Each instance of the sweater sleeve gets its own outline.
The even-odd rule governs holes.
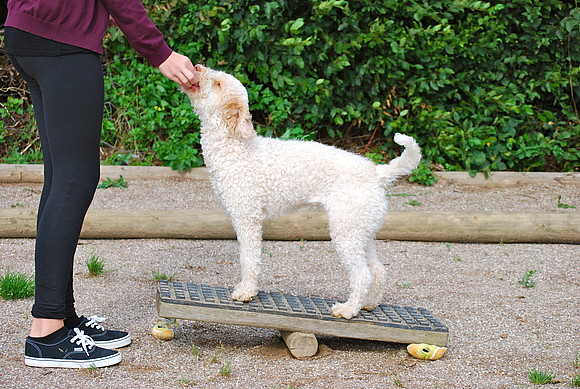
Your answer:
[[[140,0],[101,0],[108,11],[133,47],[154,67],[161,65],[170,55],[173,51],[166,43],[163,35],[149,18]]]

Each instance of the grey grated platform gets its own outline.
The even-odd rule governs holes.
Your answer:
[[[227,288],[187,282],[177,282],[159,281],[157,291],[157,309],[161,317],[185,319],[277,329],[285,331],[303,332],[345,337],[406,343],[427,343],[445,346],[448,338],[448,328],[441,323],[425,308],[402,307],[395,305],[380,305],[372,311],[361,310],[358,316],[348,320],[330,315],[330,308],[338,301],[326,298],[298,296],[287,294],[261,292],[248,303],[231,300],[232,288]]]

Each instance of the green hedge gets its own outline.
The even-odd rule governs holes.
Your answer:
[[[399,131],[417,137],[430,164],[449,170],[574,171],[580,164],[580,121],[577,115],[580,103],[580,9],[577,2],[518,0],[507,2],[462,0],[284,1],[215,1],[193,2],[177,0],[162,3],[146,0],[150,14],[173,48],[198,62],[236,74],[248,88],[252,113],[258,130],[265,135],[289,138],[316,139],[362,151],[378,161],[391,159],[400,149],[392,144],[392,135]],[[160,163],[181,169],[202,165],[197,121],[185,97],[178,88],[145,63],[128,45],[119,31],[113,31],[107,42],[106,65],[107,100],[102,144],[109,152],[107,163]]]

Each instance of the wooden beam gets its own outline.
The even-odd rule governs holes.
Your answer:
[[[43,169],[43,165],[28,165],[6,164],[0,164],[0,183],[42,183],[44,180]]]
[[[227,324],[277,329],[281,331],[308,334],[315,334],[402,343],[425,343],[443,346],[447,345],[449,330],[425,309],[381,304],[372,311],[361,310],[358,315],[349,320],[331,316],[330,309],[338,301],[330,299],[308,296],[296,296],[287,294],[259,292],[249,303],[231,300],[231,289],[191,283],[159,281],[156,296],[158,315],[163,318],[182,319]],[[314,336],[298,336],[297,342],[308,337],[306,349],[310,351],[317,342]]]
[[[313,333],[332,336],[365,339],[409,344],[410,343],[425,343],[446,346],[448,334],[428,331],[419,331],[403,328],[392,328],[386,331],[371,325],[361,325],[346,320],[329,323],[321,320],[297,317],[299,318],[245,311],[232,312],[208,307],[199,306],[194,309],[187,305],[167,303],[157,298],[157,310],[160,317],[191,320],[216,323],[268,328],[294,332]]]
[[[385,218],[384,224],[376,238],[381,240],[492,242],[525,242],[580,243],[580,218],[576,212],[438,212],[392,211]],[[86,239],[103,238],[123,239],[128,238],[139,238],[236,239],[235,233],[227,216],[223,211],[198,210],[89,210],[80,236]],[[266,222],[264,226],[264,238],[270,240],[329,240],[327,217],[324,212],[311,211],[290,214]],[[0,209],[0,237],[27,238],[35,236],[36,212],[30,209]]]
[[[201,168],[193,169],[189,172],[178,172],[168,167],[156,166],[115,166],[101,165],[100,172],[100,180],[104,180],[108,178],[117,179],[122,175],[127,181],[134,180],[159,179],[168,178],[182,178],[199,181],[205,181],[209,180],[206,168]],[[42,183],[44,179],[43,165],[28,165],[6,164],[0,164],[0,183]]]
[[[487,178],[483,173],[478,173],[473,177],[466,172],[436,172],[435,175],[439,178],[453,184],[483,187],[515,187],[523,185],[544,184],[552,184],[557,183],[571,185],[580,185],[580,173],[572,172],[557,173],[539,172],[512,172],[500,171],[490,173]]]
[[[466,172],[435,172],[436,176],[440,179],[453,184],[483,187],[512,187],[521,185],[540,184],[552,184],[557,183],[573,185],[580,185],[580,173],[574,172],[555,173],[539,172],[493,172],[486,178],[483,173],[479,173],[472,177]],[[99,179],[103,180],[107,178],[116,179],[122,175],[126,180],[161,179],[175,177],[193,180],[204,181],[210,179],[206,168],[195,168],[188,172],[180,173],[168,167],[154,166],[113,166],[101,165],[101,175]],[[0,183],[22,183],[26,182],[39,183],[43,182],[43,165],[0,164]]]

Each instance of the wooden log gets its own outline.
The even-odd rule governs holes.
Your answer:
[[[187,172],[179,172],[168,167],[158,166],[111,166],[101,165],[101,180],[108,178],[116,179],[122,176],[128,181],[133,180],[158,179],[167,178],[183,178],[198,181],[207,181],[209,178],[206,168],[197,168]]]
[[[455,212],[418,212],[392,211],[385,219],[384,225],[377,235],[377,239],[392,240],[435,241],[482,242],[526,243],[580,243],[580,218],[576,212],[481,212],[477,211]]]
[[[94,210],[88,212],[80,237],[87,238],[169,238],[178,239],[182,238],[193,239],[235,239],[236,237],[230,220],[224,212],[220,211],[196,210],[165,210],[161,211],[153,210],[138,211],[122,210],[113,211],[109,210]]]
[[[515,187],[523,185],[546,184],[552,184],[557,183],[571,185],[580,185],[580,173],[570,172],[559,173],[537,172],[510,172],[503,171],[499,172],[491,172],[487,178],[483,173],[477,173],[473,178],[466,172],[436,172],[435,175],[439,178],[451,183],[458,185],[462,185],[482,187]]]
[[[108,178],[117,179],[122,175],[126,181],[135,180],[173,178],[183,178],[198,181],[208,181],[207,169],[203,168],[192,169],[190,172],[177,172],[169,167],[155,166],[115,166],[101,165],[100,174],[100,180],[104,180]],[[0,183],[42,183],[44,179],[43,165],[0,164]]]
[[[7,209],[0,209],[0,238],[32,238],[36,236],[36,217],[37,213],[36,210],[28,209],[22,209],[11,208]]]
[[[42,183],[44,180],[43,165],[29,165],[7,164],[0,164],[0,183]]]
[[[220,211],[194,210],[145,210],[141,211],[123,210],[90,210],[85,219],[81,233],[81,238],[90,239],[110,238],[115,239],[136,238],[151,239],[155,238],[222,239],[237,239],[230,221],[226,214]],[[0,237],[25,238],[35,237],[36,231],[36,210],[29,209],[7,208],[0,210]]]
[[[493,172],[486,178],[483,173],[479,173],[472,177],[466,172],[435,172],[436,176],[440,179],[453,184],[483,187],[512,187],[521,185],[540,184],[552,184],[556,183],[572,185],[580,185],[580,173],[574,172],[555,173],[537,172]],[[206,168],[195,168],[188,172],[180,173],[168,167],[154,166],[112,166],[102,165],[100,179],[103,180],[107,178],[116,179],[122,175],[126,180],[160,179],[174,177],[202,181],[210,179]],[[22,183],[26,182],[39,183],[43,182],[43,165],[0,164],[0,182]]]
[[[577,212],[436,212],[392,211],[385,218],[384,224],[376,238],[380,240],[447,241],[477,242],[580,243],[580,218]],[[195,210],[149,210],[141,211],[119,210],[90,210],[86,218],[81,235],[84,239],[105,238],[142,238],[235,239],[236,235],[226,214],[221,211]],[[270,240],[329,240],[327,217],[324,212],[311,211],[290,214],[266,222],[264,226],[264,238]],[[32,209],[0,209],[0,237],[26,238],[35,236],[36,216]]]
[[[294,332],[285,331],[281,330],[280,332],[281,336],[288,348],[290,352],[295,358],[299,359],[311,357],[317,353],[318,349],[318,344],[317,339],[315,335],[310,333]]]

